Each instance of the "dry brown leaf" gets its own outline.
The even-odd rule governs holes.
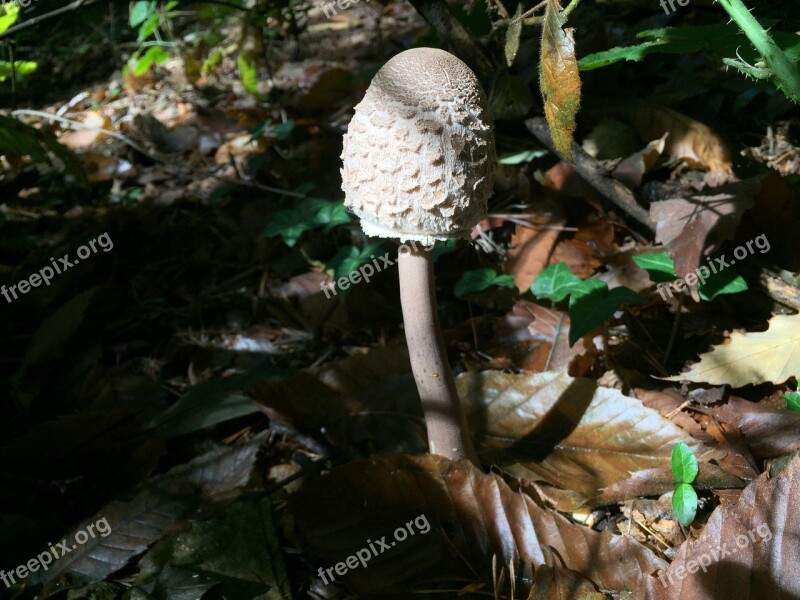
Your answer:
[[[679,440],[687,443],[702,462],[725,455],[707,447],[636,399],[627,397],[614,389],[597,387],[595,380],[571,378],[564,372],[549,372],[530,375],[516,375],[489,371],[481,373],[467,373],[457,378],[457,385],[474,436],[481,449],[480,454],[515,475],[531,480],[543,479],[558,487],[578,492],[589,503],[601,489],[628,478],[630,474],[641,470],[668,466],[672,448]]]
[[[648,549],[631,539],[605,531],[601,533],[573,523],[556,513],[543,508],[531,497],[513,489],[495,473],[485,474],[466,461],[453,462],[435,455],[378,457],[336,468],[289,499],[289,506],[298,526],[325,567],[334,565],[383,535],[391,543],[393,530],[422,515],[431,524],[428,534],[415,533],[370,561],[367,568],[351,569],[344,578],[351,590],[367,597],[411,598],[411,590],[430,590],[443,583],[453,590],[453,581],[463,582],[457,589],[479,581],[491,585],[492,556],[496,554],[499,567],[514,562],[516,576],[532,577],[531,569],[546,564],[578,572],[604,590],[634,590],[646,574],[667,566]],[[517,590],[525,588],[518,580]],[[436,597],[421,594],[412,597]]]
[[[701,193],[690,195],[686,198],[676,198],[652,203],[650,207],[650,216],[656,226],[656,240],[666,246],[674,262],[675,273],[684,278],[700,266],[702,260],[720,247],[723,242],[732,238],[745,210],[752,207],[761,185],[759,179],[751,179],[714,188],[708,188]],[[729,260],[730,265],[736,261]]]
[[[800,413],[774,408],[758,403],[749,402],[732,396],[726,404],[710,409],[712,414],[720,420],[737,427],[755,456],[760,459],[787,455],[800,450]]]
[[[634,597],[639,600],[791,600],[800,597],[800,573],[797,568],[800,558],[800,457],[795,457],[781,473],[772,479],[763,474],[745,489],[735,507],[731,508],[718,507],[712,514],[697,541],[683,543],[667,572],[649,577]]]
[[[59,142],[64,145],[72,149],[86,148],[107,135],[97,129],[102,129],[114,131],[115,129],[110,118],[95,111],[88,111],[80,121],[89,129],[78,129],[74,131],[69,131],[59,137]]]
[[[543,26],[540,56],[540,86],[544,101],[545,116],[549,125],[555,148],[565,157],[572,161],[571,146],[576,125],[575,119],[580,106],[581,85],[573,38],[572,29],[561,29],[566,20],[562,14],[562,9],[557,0],[547,0]]]
[[[636,102],[624,107],[620,110],[632,123],[643,140],[654,140],[662,137],[665,133],[669,133],[666,143],[665,153],[675,159],[685,161],[692,166],[728,174],[732,171],[731,154],[727,144],[723,139],[706,125],[672,109],[643,102]]]
[[[717,385],[727,384],[734,388],[770,382],[779,385],[800,373],[800,315],[776,315],[770,319],[768,330],[760,332],[734,332],[731,336],[729,343],[717,346],[710,352],[700,355],[700,360],[687,372],[661,379],[673,381],[687,381]]]

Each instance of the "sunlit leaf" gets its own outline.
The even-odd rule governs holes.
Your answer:
[[[673,476],[676,482],[680,483],[691,484],[697,476],[698,472],[698,461],[691,449],[684,442],[678,442],[673,448],[671,456],[671,464]]]
[[[697,495],[694,489],[691,485],[684,483],[679,483],[676,487],[673,493],[672,500],[673,513],[680,524],[686,527],[694,521],[696,515],[698,503]]]
[[[562,30],[565,21],[558,0],[547,0],[541,44],[540,73],[540,86],[544,101],[545,116],[549,125],[555,148],[568,159],[572,161],[571,146],[576,125],[575,119],[580,106],[581,92],[581,85],[576,57],[572,29]]]

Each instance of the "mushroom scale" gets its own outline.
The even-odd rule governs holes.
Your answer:
[[[474,73],[459,59],[446,51],[430,48],[417,48],[400,53],[384,65],[374,77],[362,101],[357,105],[347,133],[344,137],[342,174],[345,205],[359,216],[365,233],[372,236],[416,240],[429,245],[435,241],[468,236],[471,229],[486,215],[487,199],[491,195],[496,158],[493,134],[484,92]]]

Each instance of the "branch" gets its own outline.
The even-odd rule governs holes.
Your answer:
[[[647,228],[651,233],[655,233],[655,227],[650,218],[648,210],[639,205],[632,191],[621,183],[609,176],[602,164],[590,156],[579,146],[573,141],[572,150],[575,170],[590,184],[625,213],[635,219]],[[537,117],[528,120],[524,123],[537,139],[558,156],[559,154],[554,147],[548,124],[543,117]]]

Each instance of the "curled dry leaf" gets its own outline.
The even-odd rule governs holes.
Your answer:
[[[641,470],[661,467],[669,464],[671,448],[681,440],[691,447],[701,462],[723,455],[708,448],[652,409],[646,408],[639,400],[625,396],[616,390],[597,386],[594,380],[571,377],[562,371],[519,375],[488,371],[480,373],[466,373],[458,378],[457,385],[474,435],[484,455],[514,475],[532,480],[543,479],[560,488],[577,491],[584,503],[591,502],[601,489],[628,478],[630,474]]]
[[[712,414],[720,420],[737,427],[755,456],[760,459],[787,455],[800,450],[800,413],[770,407],[760,403],[754,403],[732,396],[726,404],[711,409]]]
[[[344,578],[351,590],[365,597],[410,597],[411,591],[430,590],[443,583],[453,590],[453,581],[461,581],[464,588],[477,580],[491,586],[493,554],[500,566],[514,563],[514,574],[531,579],[531,569],[546,565],[576,571],[604,590],[633,590],[645,575],[667,565],[651,551],[628,537],[595,531],[569,521],[557,513],[545,509],[531,497],[513,489],[496,473],[485,474],[466,461],[453,462],[435,455],[378,457],[337,468],[290,498],[290,508],[302,533],[320,558],[323,567],[332,566],[368,546],[368,541],[386,539],[391,547],[370,560],[367,568],[350,569]],[[392,545],[393,533],[423,514],[431,529],[426,534],[412,525],[415,533]],[[420,594],[413,597],[439,597]],[[526,587],[518,581],[517,589]]]
[[[734,332],[731,336],[729,343],[717,346],[710,352],[701,355],[699,361],[687,372],[663,379],[671,381],[687,381],[717,385],[727,384],[734,388],[770,382],[779,385],[800,373],[800,315],[775,315],[769,322],[769,329],[761,332]]]
[[[764,473],[745,489],[735,507],[729,508],[718,507],[712,514],[697,541],[683,543],[667,572],[647,577],[645,585],[633,596],[637,600],[773,600],[788,600],[800,597],[800,576],[797,569],[800,557],[800,458],[796,456],[780,474],[770,480]]]
[[[580,106],[581,85],[573,37],[571,29],[561,29],[565,21],[558,0],[547,0],[543,28],[540,55],[540,86],[544,101],[544,109],[555,147],[562,155],[572,160],[571,146],[576,125],[575,119]]]

